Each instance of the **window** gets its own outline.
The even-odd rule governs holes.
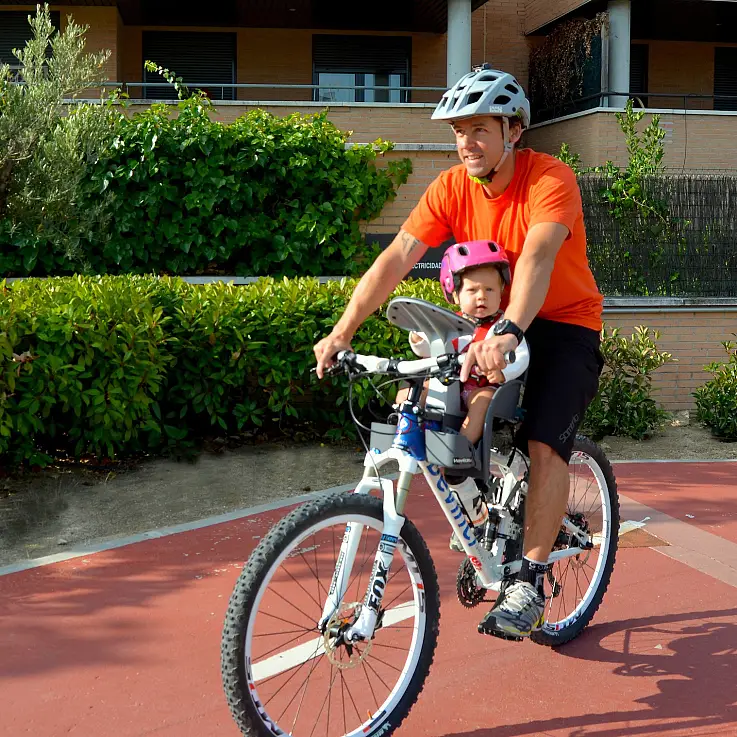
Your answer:
[[[321,86],[314,93],[314,100],[325,102],[410,102],[409,91],[398,89],[410,85],[411,50],[411,37],[404,37],[321,35],[313,35],[313,83]],[[338,87],[366,86],[366,90],[342,89]],[[374,86],[390,89],[367,89]]]
[[[737,48],[731,47],[716,47],[715,52],[714,96],[730,96],[734,99],[726,100],[714,99],[714,110],[733,111],[737,110]]]
[[[7,64],[15,68],[18,64],[18,59],[12,54],[13,49],[23,48],[32,35],[31,27],[28,21],[29,11],[2,11],[0,15],[0,64]],[[51,11],[50,16],[53,27],[58,30],[60,26],[60,13],[56,11]]]
[[[648,99],[644,95],[648,90],[649,45],[645,44],[632,44],[630,51],[630,81],[629,90],[631,95],[639,98],[646,108],[648,105]]]
[[[174,72],[177,77],[181,77],[186,85],[203,89],[209,96],[218,99],[235,99],[235,88],[217,87],[218,84],[232,84],[236,82],[236,33],[178,32],[152,32],[144,31],[143,36],[143,62],[150,60],[157,64]],[[176,91],[170,86],[164,87],[144,87],[142,96],[147,99],[176,99]],[[160,83],[165,81],[160,75],[143,70],[143,81]]]

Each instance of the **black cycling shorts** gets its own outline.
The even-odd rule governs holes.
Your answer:
[[[522,404],[525,415],[516,437],[516,444],[523,452],[528,453],[528,440],[538,441],[552,447],[568,464],[578,427],[588,406],[597,393],[600,375],[604,362],[599,349],[600,337],[598,332],[586,327],[536,318],[525,333],[530,351],[530,361]]]

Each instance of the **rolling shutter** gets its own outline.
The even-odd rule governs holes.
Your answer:
[[[0,16],[0,64],[4,63],[13,66],[18,64],[17,58],[13,55],[12,50],[24,47],[32,35],[31,27],[28,21],[29,11],[1,11]],[[53,10],[50,14],[52,24],[57,31],[60,26],[60,13]]]
[[[143,62],[150,60],[159,65],[170,70],[186,84],[204,89],[210,97],[217,99],[235,99],[235,90],[231,88],[217,88],[217,84],[231,84],[236,82],[236,33],[184,32],[154,32],[144,31],[143,36]],[[144,98],[149,99],[176,99],[176,93],[172,86],[165,87],[144,88]],[[144,82],[161,82],[166,81],[157,74],[144,70]]]
[[[315,34],[313,38],[313,63],[315,72],[330,71],[364,73],[403,74],[409,79],[411,56],[411,37],[394,37],[347,35],[323,35]]]
[[[714,100],[714,110],[732,111],[737,110],[737,48],[717,47],[715,53],[714,95],[728,95],[736,98],[731,100]]]
[[[640,98],[647,108],[648,103],[647,98],[642,96],[647,92],[648,86],[649,46],[646,44],[632,44],[630,50],[630,93]]]

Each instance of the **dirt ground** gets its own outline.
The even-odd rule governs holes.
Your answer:
[[[166,527],[356,481],[362,474],[363,452],[356,447],[272,444],[239,448],[218,454],[205,453],[194,463],[159,459],[147,461],[132,470],[102,473],[79,469],[50,469],[23,477],[0,479],[0,566],[61,552],[77,546]],[[645,441],[608,437],[601,442],[610,460],[737,458],[737,443],[723,443],[712,437],[707,429],[688,424],[688,414],[680,413],[662,432]]]

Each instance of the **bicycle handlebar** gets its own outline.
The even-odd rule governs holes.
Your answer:
[[[452,362],[455,361],[458,368],[465,362],[466,354],[446,354],[442,356],[409,360],[386,359],[378,356],[358,354],[347,351],[342,351],[337,354],[338,364],[372,373],[395,374],[402,376],[413,376],[423,374],[434,375],[453,368]],[[513,367],[514,377],[521,375],[526,370],[529,363],[529,351],[525,342],[515,351],[509,351],[503,355],[508,365],[502,371],[506,379],[510,378],[506,374],[507,369]]]

